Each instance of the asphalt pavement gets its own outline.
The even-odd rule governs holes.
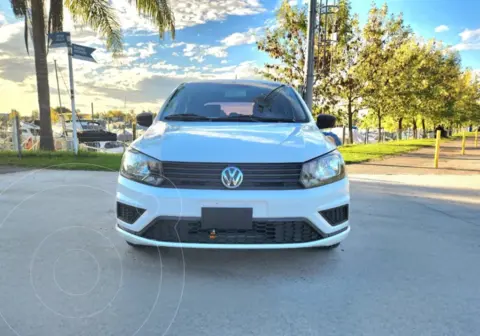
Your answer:
[[[334,251],[310,250],[258,251],[190,250],[171,250],[159,252],[156,248],[132,249],[114,232],[116,172],[33,171],[0,174],[0,336],[163,335],[225,336],[230,335],[467,335],[480,335],[480,179],[479,175],[443,176],[352,175],[351,236]]]

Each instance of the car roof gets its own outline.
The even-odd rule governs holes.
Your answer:
[[[213,80],[205,80],[191,81],[184,84],[206,84],[211,83],[220,84],[224,84],[228,85],[233,84],[243,85],[256,86],[260,86],[264,87],[266,86],[274,88],[279,86],[281,85],[285,85],[289,86],[288,84],[284,84],[279,82],[264,80],[258,80],[238,79],[217,79]]]

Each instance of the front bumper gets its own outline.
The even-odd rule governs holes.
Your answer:
[[[119,176],[116,201],[146,210],[131,224],[117,218],[116,230],[129,242],[140,245],[192,248],[239,249],[266,249],[303,248],[321,246],[329,246],[339,243],[348,236],[350,229],[348,220],[336,225],[332,225],[318,212],[350,204],[348,178],[328,185],[312,189],[272,191],[266,190],[203,190],[158,188],[138,183]],[[305,242],[247,244],[237,243],[233,244],[177,242],[153,240],[142,237],[142,233],[159,217],[172,217],[181,220],[185,218],[200,218],[202,207],[245,207],[252,208],[254,220],[290,219],[299,218],[303,219],[321,234],[321,239]]]

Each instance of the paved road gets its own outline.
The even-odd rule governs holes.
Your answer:
[[[360,175],[352,176],[352,234],[340,248],[332,252],[309,250],[287,251],[218,251],[172,250],[160,255],[156,249],[133,250],[117,237],[113,229],[115,173],[31,171],[0,175],[0,314],[0,336],[161,335],[342,335],[478,335],[480,330],[480,182],[479,176],[432,177]]]
[[[419,150],[401,155],[389,157],[382,160],[374,160],[360,164],[353,164],[349,166],[350,173],[369,174],[389,174],[438,175],[480,175],[480,147],[475,148],[474,137],[469,137],[466,142],[466,150],[464,155],[461,154],[461,140],[446,141],[442,141],[440,151],[438,170],[433,168],[434,154],[434,147],[423,148]]]

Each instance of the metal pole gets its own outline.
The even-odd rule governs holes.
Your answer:
[[[67,37],[68,55],[69,70],[70,84],[71,106],[72,112],[72,127],[74,152],[77,156],[78,152],[77,133],[76,122],[75,97],[74,90],[73,67],[72,62],[72,49],[71,40],[70,36]]]
[[[62,104],[60,91],[59,84],[58,74],[57,67],[57,63],[54,59],[56,77],[57,87],[58,96],[59,102],[60,111],[59,116],[61,120],[62,125],[63,133],[65,136],[67,135],[66,128],[65,120],[63,114],[64,111],[63,110]]]
[[[15,148],[17,152],[19,158],[23,157],[22,156],[21,150],[22,146],[21,132],[19,116],[18,112],[14,110],[11,111],[15,113],[13,121],[13,137]]]
[[[305,77],[306,87],[305,100],[306,104],[310,110],[312,109],[313,99],[313,93],[314,71],[314,47],[315,37],[316,15],[316,8],[317,0],[310,0],[309,5],[308,29],[307,44],[307,56],[305,64]]]
[[[57,64],[56,60],[54,60],[55,68],[56,77],[57,87],[58,96],[59,102],[60,112],[63,113],[61,98],[60,90],[59,86],[59,82],[57,68]]]
[[[440,146],[441,132],[439,129],[436,133],[436,143],[435,147],[434,164],[434,168],[438,168],[439,155],[440,151]]]
[[[319,54],[322,47],[323,40],[324,40],[322,28],[322,16],[323,0],[320,0],[319,5],[319,16],[318,35],[318,54]],[[316,59],[318,68],[321,69],[321,63],[320,65],[321,60],[320,57],[316,57],[318,58]]]
[[[323,58],[323,63],[322,69],[325,75],[327,72],[327,68],[326,64],[327,60],[327,45],[329,44],[328,39],[329,39],[328,34],[328,24],[329,6],[329,2],[330,1],[326,0],[325,8],[324,25],[324,29],[325,43],[323,48],[324,53]]]
[[[91,113],[92,121],[94,118],[94,111],[93,102],[91,102]]]

